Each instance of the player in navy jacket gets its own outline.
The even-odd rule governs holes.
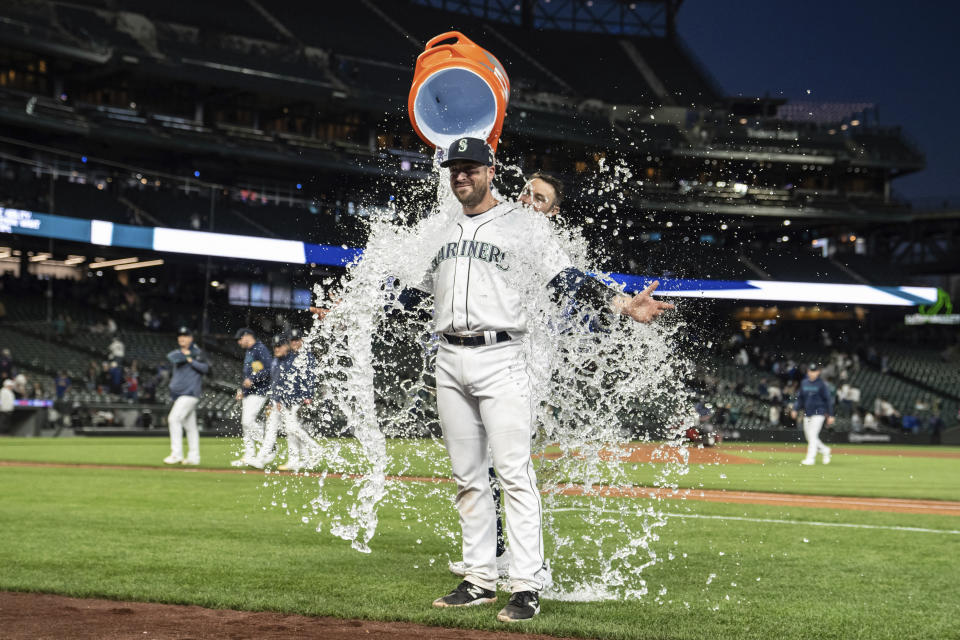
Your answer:
[[[267,421],[265,434],[260,453],[253,466],[261,468],[270,463],[275,456],[273,449],[281,427],[287,436],[288,461],[278,468],[282,470],[298,470],[302,467],[304,454],[311,441],[309,437],[300,425],[298,413],[301,406],[312,404],[315,382],[315,364],[308,353],[299,353],[291,349],[289,335],[283,334],[275,337],[273,341],[274,358],[270,373],[270,414]]]
[[[819,434],[825,422],[829,425],[833,423],[834,419],[833,411],[834,407],[833,394],[820,375],[820,370],[818,364],[814,363],[809,365],[806,378],[802,380],[798,392],[797,398],[791,413],[795,420],[799,411],[804,411],[803,426],[804,434],[808,443],[807,457],[800,463],[807,466],[815,464],[818,451],[822,456],[823,464],[829,464],[831,457],[831,450],[820,441]]]
[[[199,448],[199,435],[196,415],[196,411],[202,392],[202,379],[209,371],[210,366],[204,353],[194,344],[192,331],[186,327],[181,327],[177,334],[178,347],[167,354],[167,360],[172,364],[172,375],[169,385],[171,399],[173,404],[168,415],[168,424],[171,442],[171,454],[164,459],[165,464],[177,464],[198,465],[200,461]],[[189,449],[184,458],[182,439],[185,430]]]
[[[266,401],[270,386],[270,371],[273,359],[267,347],[257,339],[252,329],[242,328],[236,332],[235,337],[238,345],[245,350],[242,372],[241,388],[237,392],[236,397],[241,403],[241,424],[244,448],[242,457],[230,463],[234,466],[252,465],[256,457],[256,443],[263,439],[264,425],[257,418]]]

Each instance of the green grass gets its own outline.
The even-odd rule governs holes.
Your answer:
[[[804,467],[798,464],[805,451],[802,445],[746,445],[737,443],[721,445],[719,451],[758,460],[760,464],[714,465],[691,464],[686,475],[670,474],[667,479],[683,488],[722,489],[824,495],[960,500],[960,458],[857,455],[857,451],[878,450],[870,445],[848,445],[838,448],[830,466]],[[75,438],[62,440],[46,439],[0,439],[0,460],[150,466],[160,467],[169,447],[165,438]],[[392,440],[387,443],[392,463],[387,472],[393,474],[449,477],[449,461],[441,443],[429,440]],[[204,439],[201,449],[204,467],[228,468],[230,460],[236,457],[239,444],[234,438]],[[663,465],[626,464],[626,478],[635,485],[652,486],[664,469]],[[915,447],[916,451],[960,452],[959,447]],[[795,452],[773,451],[791,447]]]
[[[445,569],[446,559],[459,553],[453,541],[437,532],[433,522],[455,523],[448,497],[453,487],[415,484],[406,488],[414,511],[384,506],[371,554],[356,553],[347,543],[300,522],[297,506],[313,493],[312,479],[278,480],[260,473],[216,474],[179,470],[0,467],[0,568],[0,588],[219,607],[416,622],[453,627],[501,630],[493,606],[461,611],[435,610],[428,603],[457,582]],[[643,571],[651,592],[640,601],[582,603],[545,601],[543,614],[522,629],[552,635],[609,638],[958,638],[955,576],[960,572],[960,534],[960,517],[672,501],[664,501],[659,508],[686,518],[671,517],[654,546],[663,561]],[[798,484],[817,485],[800,472],[837,473],[836,480],[822,480],[824,491],[834,482],[846,486],[876,463],[889,469],[875,477],[888,492],[909,481],[895,475],[917,473],[913,465],[896,466],[896,457],[838,456],[830,467],[799,468],[796,456],[755,449],[765,465],[731,465],[691,470],[717,482],[723,472],[737,489],[744,473],[766,480],[766,490],[790,477]],[[160,465],[166,443],[152,439],[66,439],[62,440],[0,440],[0,459],[107,464]],[[204,466],[226,467],[236,445],[231,441],[202,441]],[[930,494],[941,493],[940,485],[960,485],[960,464],[948,460]],[[588,528],[573,511],[557,514],[559,529],[573,534]],[[349,490],[347,483],[329,479],[326,484],[335,496]],[[829,527],[811,523],[866,524],[875,528]],[[286,509],[270,506],[279,494],[292,505]],[[935,533],[894,530],[898,526],[941,530]],[[558,577],[573,573],[570,567],[555,566]],[[941,460],[914,457],[920,467]]]

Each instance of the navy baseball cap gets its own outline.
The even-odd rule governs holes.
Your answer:
[[[237,330],[234,336],[234,340],[238,340],[247,334],[251,335],[255,335],[253,330],[247,327],[244,327]]]
[[[478,138],[464,137],[454,141],[448,148],[445,160],[441,163],[441,167],[447,167],[454,162],[464,160],[476,162],[482,165],[489,166],[494,166],[494,154],[492,149],[485,141]]]
[[[273,347],[278,347],[287,344],[289,344],[290,340],[288,335],[284,333],[285,334],[279,334],[274,336],[272,342]]]
[[[302,330],[298,328],[291,328],[288,333],[290,340],[303,340]]]
[[[808,371],[817,371],[821,368],[820,367],[818,363],[810,363],[808,367]]]
[[[193,336],[193,331],[189,327],[185,326],[180,326],[177,333],[177,336]]]

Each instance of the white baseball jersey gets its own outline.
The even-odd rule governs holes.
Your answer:
[[[554,276],[572,265],[570,258],[559,244],[548,221],[539,214],[528,210],[513,202],[503,202],[484,213],[470,216],[458,212],[440,240],[429,271],[419,288],[434,294],[435,330],[441,333],[472,334],[487,331],[506,331],[516,335],[527,331],[527,316],[515,278],[521,278],[531,286],[545,286]]]

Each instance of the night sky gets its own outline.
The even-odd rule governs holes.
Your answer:
[[[960,2],[869,2],[861,0],[806,0],[802,1],[740,0],[726,3],[715,0],[684,0],[678,15],[678,32],[728,95],[785,97],[793,101],[848,102],[874,102],[878,108],[881,126],[901,125],[906,134],[926,155],[927,169],[892,182],[895,193],[922,206],[945,198],[960,200],[960,49],[956,32],[960,23]]]

